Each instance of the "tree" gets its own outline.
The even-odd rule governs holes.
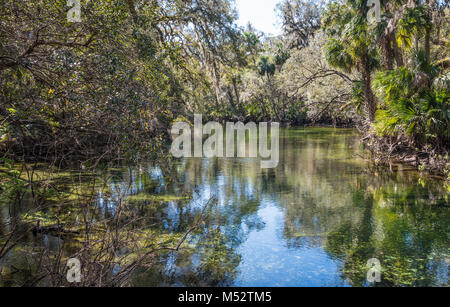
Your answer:
[[[325,32],[331,37],[325,48],[325,56],[329,64],[348,73],[354,70],[358,71],[362,80],[354,86],[361,84],[364,100],[365,109],[367,116],[367,120],[372,123],[375,119],[375,114],[377,107],[376,100],[371,88],[372,73],[378,65],[376,44],[373,44],[374,37],[369,29],[365,13],[367,13],[366,1],[337,1],[329,5],[322,21]]]
[[[320,28],[320,23],[323,6],[322,2],[314,0],[313,1],[301,0],[285,0],[278,4],[277,7],[278,12],[282,20],[282,26],[285,38],[288,40],[287,49],[296,48],[300,49],[308,45],[309,40],[313,37],[314,33]]]

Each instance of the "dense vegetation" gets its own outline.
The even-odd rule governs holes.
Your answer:
[[[352,124],[370,126],[371,135],[370,148],[378,153],[387,151],[391,154],[413,150],[445,156],[449,142],[449,112],[448,93],[449,42],[448,7],[442,1],[381,1],[381,21],[369,21],[367,1],[334,1],[327,5],[319,1],[287,0],[279,4],[278,11],[283,23],[284,34],[279,37],[267,37],[251,28],[241,29],[235,23],[237,16],[232,1],[103,1],[82,3],[82,23],[67,22],[67,8],[64,1],[36,1],[24,4],[3,0],[1,8],[1,55],[0,62],[1,84],[1,149],[16,158],[64,162],[72,157],[83,157],[90,165],[99,159],[149,157],[158,152],[168,126],[179,116],[190,117],[196,112],[215,120],[272,120],[294,125],[311,123]]]
[[[68,22],[66,1],[50,0],[22,1],[0,0],[0,201],[21,201],[31,193],[34,209],[12,228],[5,240],[0,239],[0,261],[28,231],[51,231],[58,216],[67,216],[65,231],[101,240],[95,245],[84,243],[84,257],[99,250],[106,251],[101,257],[105,271],[117,261],[111,251],[120,248],[130,249],[137,236],[138,216],[122,208],[105,219],[104,228],[89,229],[89,220],[96,220],[96,213],[83,208],[79,210],[86,226],[83,231],[69,214],[75,209],[53,209],[44,217],[35,218],[46,201],[91,204],[101,185],[103,193],[114,196],[122,204],[120,194],[102,186],[102,180],[89,181],[105,163],[156,161],[167,159],[168,128],[178,119],[192,119],[194,113],[202,113],[205,120],[278,121],[285,125],[341,125],[358,127],[374,161],[383,164],[401,161],[412,163],[421,170],[433,170],[450,178],[450,87],[450,31],[448,2],[440,0],[381,0],[381,19],[368,18],[367,0],[282,0],[277,8],[283,27],[283,35],[271,38],[248,25],[245,29],[236,25],[237,15],[233,0],[127,0],[81,1],[81,22]],[[192,226],[175,235],[161,239],[161,234],[142,229],[148,235],[142,244],[164,241],[173,244],[165,249],[177,250],[186,234],[194,231],[203,213],[199,212],[190,221]],[[147,246],[144,254],[124,259],[123,279],[146,256],[162,248],[155,245]],[[69,168],[83,170],[76,183],[83,185],[83,193],[60,172]],[[120,285],[125,282],[114,277],[104,284]],[[124,224],[135,228],[125,234],[118,231]],[[56,187],[62,182],[66,185],[63,190]],[[63,283],[62,279],[53,281],[56,286]]]

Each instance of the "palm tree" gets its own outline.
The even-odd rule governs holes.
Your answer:
[[[270,81],[270,77],[274,75],[275,73],[275,64],[269,62],[269,58],[265,56],[262,56],[258,64],[258,71],[261,76],[266,76],[268,80],[269,81]]]
[[[375,68],[378,66],[376,44],[374,44],[375,36],[373,31],[369,31],[366,15],[367,13],[366,0],[360,1],[347,1],[330,4],[323,20],[323,25],[324,29],[331,38],[326,45],[324,51],[326,59],[330,65],[349,73],[355,70],[360,74],[364,99],[364,103],[368,121],[373,123],[377,107],[376,100],[371,88],[371,75]]]

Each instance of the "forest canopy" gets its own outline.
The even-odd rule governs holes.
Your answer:
[[[276,8],[282,25],[282,35],[270,37],[248,25],[245,29],[236,24],[238,16],[234,1],[223,0],[157,1],[81,1],[82,22],[71,22],[66,18],[69,7],[64,1],[45,0],[21,3],[14,1],[2,0],[0,10],[0,117],[0,150],[13,159],[68,162],[74,157],[81,157],[93,164],[101,160],[149,158],[161,155],[172,122],[181,118],[192,119],[194,113],[201,113],[209,120],[276,121],[286,125],[326,124],[364,127],[367,143],[374,153],[428,153],[427,158],[447,155],[449,140],[449,42],[448,3],[440,0],[380,1],[380,21],[367,17],[371,10],[366,0],[309,1],[303,0],[282,0]]]

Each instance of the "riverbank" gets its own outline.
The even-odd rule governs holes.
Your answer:
[[[389,137],[379,137],[375,135],[367,129],[363,128],[360,122],[353,122],[346,124],[342,123],[337,125],[328,123],[310,123],[302,125],[296,125],[292,126],[288,124],[284,127],[291,128],[357,128],[361,135],[361,141],[371,155],[367,158],[377,165],[383,165],[391,170],[393,164],[401,164],[408,165],[422,172],[426,172],[439,177],[447,181],[450,187],[450,156],[448,150],[442,149],[433,149],[429,146],[422,150],[412,147],[408,142],[408,138],[402,136],[397,138]]]
[[[437,149],[430,146],[425,146],[425,148],[421,149],[413,147],[405,138],[401,137],[396,138],[390,137],[378,137],[372,134],[369,134],[362,139],[364,144],[371,154],[371,159],[377,164],[382,164],[391,167],[392,164],[399,163],[409,165],[422,172],[425,171],[441,177],[449,182],[450,182],[450,163],[449,152],[443,148]]]

